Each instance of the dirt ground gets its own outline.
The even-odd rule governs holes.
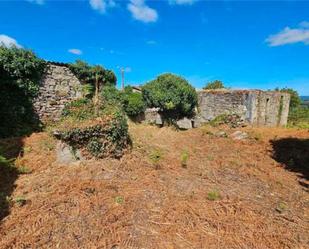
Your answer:
[[[60,248],[145,249],[256,248],[295,248],[300,249],[309,248],[309,195],[308,191],[309,155],[309,130],[257,128],[243,128],[251,137],[238,141],[228,136],[237,129],[220,128],[228,134],[221,137],[215,135],[219,129],[207,127],[186,131],[177,131],[172,129],[130,124],[130,131],[133,142],[133,149],[119,160],[113,159],[95,160],[67,165],[58,165],[55,161],[55,141],[49,137],[47,133],[36,133],[25,139],[12,141],[4,140],[0,144],[14,148],[17,143],[20,148],[17,164],[29,168],[31,172],[19,176],[12,182],[9,213],[3,217],[0,226],[0,248]]]

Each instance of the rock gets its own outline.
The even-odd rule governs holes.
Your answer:
[[[155,123],[157,125],[161,125],[159,126],[163,125],[163,118],[162,117],[158,112],[156,116]]]
[[[193,126],[194,128],[198,128],[202,126],[206,123],[204,119],[202,117],[198,116],[196,116],[195,118],[194,116],[193,122]]]
[[[191,119],[189,119],[185,117],[185,118],[178,120],[176,123],[179,129],[192,129],[193,127],[192,128],[192,123]]]
[[[220,132],[215,133],[215,136],[220,137],[227,137],[227,133],[223,131],[218,131]]]
[[[233,137],[231,138],[235,140],[240,140],[247,139],[249,137],[247,133],[242,131],[236,131],[229,136]]]
[[[62,164],[71,164],[84,159],[81,154],[79,150],[73,150],[72,147],[62,142],[59,142],[56,147],[56,153],[57,163]]]

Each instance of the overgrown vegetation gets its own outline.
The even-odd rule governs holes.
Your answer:
[[[118,158],[122,156],[125,149],[127,149],[130,143],[130,138],[129,138],[127,121],[123,111],[118,106],[106,104],[104,106],[100,106],[98,114],[95,110],[92,102],[88,100],[78,100],[65,107],[64,116],[61,122],[57,126],[57,130],[55,136],[69,145],[75,150],[80,149],[83,154],[87,157],[93,157],[97,158],[112,157]]]
[[[149,108],[155,107],[159,108],[163,115],[170,117],[174,119],[178,119],[187,116],[191,116],[197,103],[197,95],[195,89],[183,78],[179,76],[168,73],[159,76],[154,80],[147,83],[143,86],[142,91],[143,97],[146,104]]]
[[[1,95],[0,102],[0,114],[1,118],[0,127],[0,137],[19,136],[27,134],[38,129],[40,125],[38,119],[33,110],[32,100],[37,94],[41,77],[44,72],[46,64],[43,60],[39,59],[32,51],[25,49],[13,47],[9,48],[0,45],[0,91]]]
[[[146,105],[141,94],[136,92],[133,92],[132,87],[129,86],[125,87],[124,91],[120,91],[114,86],[107,86],[102,89],[102,95],[103,103],[109,103],[107,104],[117,105],[124,110],[126,114],[130,117],[135,117],[144,112],[146,108]]]
[[[213,80],[215,81],[208,82],[205,87],[203,87],[204,90],[219,89],[225,88],[225,87],[222,81],[218,80]]]

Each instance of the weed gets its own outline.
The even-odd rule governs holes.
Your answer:
[[[45,139],[40,142],[40,146],[42,149],[43,150],[51,151],[54,150],[55,146],[55,143],[53,138],[49,137],[46,139]]]
[[[280,213],[282,213],[288,209],[288,207],[286,203],[282,202],[280,202],[276,208],[276,212],[277,211]]]
[[[124,198],[121,196],[116,196],[115,198],[115,202],[118,204],[123,204],[124,202]]]
[[[154,149],[154,151],[153,149],[149,155],[149,158],[152,163],[156,168],[157,170],[159,167],[159,163],[163,157],[163,154],[161,150],[159,149]]]
[[[27,168],[29,167],[23,166],[19,166],[21,167],[17,167],[17,172],[20,174],[27,174],[31,173],[31,169]]]
[[[189,158],[189,153],[187,151],[183,151],[181,154],[180,161],[181,159],[181,166],[184,168],[188,167],[187,166],[187,162]]]
[[[24,146],[26,147],[23,147],[23,152],[26,153],[30,153],[32,151],[32,147],[28,146]]]
[[[211,190],[213,191],[208,192],[207,197],[208,200],[213,201],[219,200],[221,197],[221,196],[219,192],[220,191],[215,190]]]
[[[25,197],[21,196],[19,196],[15,198],[14,201],[14,202],[20,207],[25,205],[27,201]]]

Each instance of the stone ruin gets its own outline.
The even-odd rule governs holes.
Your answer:
[[[198,91],[198,107],[196,111],[196,115],[193,119],[185,118],[176,122],[180,129],[188,129],[199,126],[212,120],[221,115],[230,115],[238,117],[244,122],[256,126],[266,126],[270,127],[285,126],[287,123],[289,109],[290,95],[287,93],[272,91],[250,90],[240,90],[219,89],[215,90],[208,90]],[[55,120],[59,118],[66,103],[82,97],[82,84],[64,63],[53,63],[49,62],[45,75],[42,79],[38,96],[34,101],[34,108],[42,121],[49,119]],[[146,109],[143,118],[144,122],[155,124],[162,126],[164,121],[157,108]]]
[[[216,90],[206,90],[198,92],[198,111],[197,120],[203,123],[208,122],[221,115],[238,115],[240,119],[254,126],[265,126],[269,127],[286,126],[288,117],[290,98],[290,94],[276,91],[246,90],[237,90],[220,89]]]
[[[64,107],[66,103],[79,98],[82,97],[82,86],[80,82],[74,74],[69,69],[66,64],[60,63],[53,63],[49,62],[45,73],[42,79],[40,84],[39,93],[37,97],[34,101],[34,108],[36,112],[41,120],[55,120],[59,118]]]
[[[240,90],[218,89],[216,90],[208,90],[198,91],[198,107],[196,111],[196,116],[192,119],[184,118],[176,122],[176,123],[180,129],[189,129],[193,127],[199,127],[204,124],[209,122],[220,116],[226,116],[225,121],[230,123],[232,127],[242,126],[245,124],[250,124],[254,126],[265,126],[270,127],[285,126],[287,122],[289,110],[290,94],[274,91],[248,90]],[[158,112],[153,109],[147,109],[145,117],[147,123],[154,123],[158,125],[162,125],[164,121]]]

